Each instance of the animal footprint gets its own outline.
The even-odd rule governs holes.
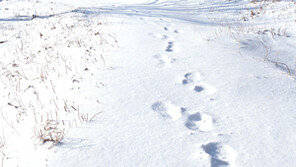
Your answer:
[[[211,158],[211,166],[214,167],[228,166],[233,167],[235,166],[235,162],[237,155],[236,151],[230,146],[228,145],[217,142],[211,142],[205,145],[202,145],[202,148],[206,154],[207,153]]]
[[[181,118],[182,114],[182,111],[185,109],[174,105],[169,102],[162,102],[158,101],[160,102],[156,102],[152,105],[152,109],[157,112],[162,116],[166,118],[171,118],[172,120],[176,120],[180,118]]]
[[[201,86],[195,86],[194,89],[194,91],[199,92],[201,92],[205,89]]]
[[[150,33],[148,34],[155,38],[161,39],[165,40],[163,39],[167,39],[170,38],[166,35],[161,34],[157,33]]]
[[[211,117],[207,114],[203,113],[204,114],[200,114],[198,111],[197,113],[190,115],[189,116],[186,123],[185,124],[186,127],[191,130],[208,131],[212,130],[213,128],[213,121]]]
[[[176,29],[175,29],[172,27],[164,27],[162,28],[166,31],[172,32],[178,34],[180,31]]]
[[[162,28],[166,31],[171,31],[169,32],[173,31],[173,27],[164,27]]]
[[[159,65],[157,66],[162,67],[171,67],[171,64],[176,61],[175,60],[175,59],[168,57],[170,56],[164,55],[155,55],[154,58],[159,60]]]
[[[168,42],[168,43],[167,47],[165,51],[168,52],[173,52],[173,48],[174,44],[173,42]]]
[[[176,44],[174,44],[176,43],[171,41],[169,42],[168,43],[167,48],[164,50],[167,52],[173,52],[176,51],[174,52],[178,51],[178,48]]]
[[[192,90],[198,93],[201,93],[205,92],[206,94],[211,95],[215,93],[216,91],[216,89],[212,86],[202,81],[202,75],[200,73],[196,72],[191,72],[193,73],[187,73],[184,75],[184,79],[182,80],[182,84],[189,87]]]
[[[173,32],[178,34],[179,32],[179,30],[173,30],[175,31]]]
[[[212,86],[206,83],[202,82],[201,82],[198,84],[193,86],[192,90],[198,93],[204,92],[210,95],[214,94],[216,92],[216,88],[215,88]]]
[[[184,80],[183,78],[182,82],[184,85],[192,83],[194,83],[201,80],[202,78],[201,74],[199,73],[186,73],[184,76]]]

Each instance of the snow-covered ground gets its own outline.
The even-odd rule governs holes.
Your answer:
[[[12,166],[38,167],[43,166],[79,167],[90,166],[207,166],[213,167],[224,166],[294,166],[296,161],[296,113],[296,84],[295,80],[296,66],[296,5],[294,1],[208,0],[106,0],[100,1],[92,0],[80,1],[13,0],[0,2],[0,72],[1,90],[0,105],[0,139],[1,167]]]

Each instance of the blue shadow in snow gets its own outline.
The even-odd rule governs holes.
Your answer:
[[[215,25],[220,26],[222,21],[213,21],[213,19],[209,19],[211,16],[207,16],[207,14],[214,13],[219,16],[219,13],[223,14],[227,14],[235,16],[242,12],[250,10],[252,8],[246,8],[243,6],[247,3],[242,1],[232,2],[214,2],[210,4],[199,4],[195,5],[189,4],[185,4],[188,2],[181,1],[183,2],[177,1],[173,2],[173,1],[160,2],[156,1],[147,4],[129,5],[117,6],[93,7],[79,8],[75,10],[75,12],[84,14],[89,15],[102,14],[106,14],[125,15],[130,16],[153,17],[168,18],[186,21],[189,22],[206,25]],[[236,24],[239,22],[235,19],[230,19],[226,21],[229,24]]]
[[[224,13],[235,15],[241,12],[246,11],[251,9],[249,8],[244,8],[244,6],[247,2],[238,0],[235,2],[222,2],[216,1],[199,4],[195,4],[191,1],[171,1],[159,2],[159,0],[156,0],[150,3],[130,5],[113,6],[97,7],[82,7],[71,11],[45,16],[21,16],[13,18],[0,18],[0,22],[3,21],[31,21],[37,18],[40,19],[45,19],[59,15],[70,13],[81,13],[87,15],[111,14],[118,15],[136,16],[145,17],[155,17],[176,19],[199,24],[208,25],[215,25],[220,26],[222,21],[216,21],[216,22],[212,19],[207,18],[207,14],[213,13],[214,12],[216,16],[217,13],[226,14]],[[227,20],[227,24],[237,24],[238,20],[231,20]]]

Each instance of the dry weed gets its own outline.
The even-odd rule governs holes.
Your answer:
[[[53,120],[46,120],[45,122],[40,124],[35,127],[34,132],[36,138],[38,138],[40,143],[42,144],[47,142],[51,142],[54,144],[52,145],[57,144],[61,142],[66,133],[65,134],[65,130],[64,126],[62,126],[60,122]]]

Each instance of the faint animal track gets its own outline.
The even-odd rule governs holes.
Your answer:
[[[194,83],[201,80],[202,78],[201,74],[199,73],[187,73],[183,76],[186,78],[182,80],[182,82],[184,85],[192,83]]]
[[[172,27],[164,27],[162,28],[166,31],[172,32],[178,34],[179,32],[179,30],[175,29]]]
[[[176,61],[175,60],[175,59],[168,57],[170,56],[164,55],[165,56],[159,55],[155,55],[154,58],[158,60],[159,60],[159,62],[158,66],[161,67],[171,67],[171,64]]]
[[[170,38],[166,35],[165,35],[157,33],[150,33],[148,34],[155,38],[159,39],[163,39],[164,40]]]
[[[211,116],[208,116],[210,115],[204,113],[200,114],[198,111],[197,113],[190,115],[189,116],[186,123],[185,124],[186,127],[191,130],[208,131],[212,130],[213,128],[213,122]]]
[[[211,167],[216,167],[227,166],[234,167],[237,154],[235,150],[230,146],[219,142],[210,142],[210,143],[203,145],[202,144],[202,149],[208,154],[210,155],[211,159]]]
[[[166,31],[172,31],[173,28],[171,27],[164,27],[162,28]]]
[[[180,118],[181,118],[182,114],[186,109],[181,107],[177,106],[174,105],[169,102],[163,102],[159,101],[152,104],[151,108],[155,111],[159,113],[162,116],[166,118],[171,118],[172,120],[176,120]]]
[[[163,35],[162,38],[163,39],[167,39],[170,38],[166,35]]]

